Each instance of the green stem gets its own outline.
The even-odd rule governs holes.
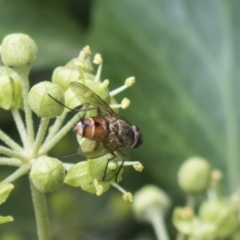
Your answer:
[[[43,155],[48,154],[46,153],[56,145],[68,132],[79,120],[81,115],[77,114],[59,131],[49,142],[45,142],[43,146],[41,147],[39,151],[39,155]]]
[[[32,117],[32,113],[28,103],[28,99],[29,85],[28,75],[30,70],[30,66],[26,66],[28,67],[15,68],[13,69],[17,72],[20,77],[21,81],[22,93],[23,99],[23,103],[25,115],[26,124],[27,128],[28,144],[30,146],[32,146],[34,141],[34,130]]]
[[[39,126],[38,132],[34,143],[33,150],[33,156],[36,156],[39,149],[41,145],[46,132],[47,126],[48,128],[49,120],[51,119],[47,118],[41,118],[41,122]]]
[[[21,117],[21,116],[18,110],[14,109],[16,110],[12,110],[12,115],[16,125],[18,131],[22,142],[24,147],[27,147],[28,141],[28,139],[26,129]]]
[[[23,162],[27,162],[29,161],[27,157],[20,153],[12,150],[8,148],[1,146],[0,147],[0,154],[1,154],[11,157],[16,158],[23,161]]]
[[[7,178],[2,181],[2,182],[9,183],[13,182],[17,179],[26,174],[29,173],[30,169],[30,165],[28,164],[24,164],[13,173],[7,177]]]
[[[44,193],[42,193],[38,191],[30,180],[31,191],[32,195],[33,202],[35,214],[37,227],[38,236],[38,240],[50,240],[49,221],[47,211],[46,201]]]
[[[184,234],[180,232],[178,232],[176,239],[177,240],[186,240],[187,239],[185,234]]]
[[[187,201],[186,206],[191,208],[194,209],[196,205],[196,200],[197,200],[195,195],[191,194],[187,194]]]
[[[164,220],[164,215],[160,213],[159,209],[155,210],[153,206],[152,210],[150,220],[154,229],[158,240],[169,240],[169,238],[168,234]]]
[[[19,167],[23,164],[22,163],[19,159],[15,158],[0,157],[0,165],[5,165],[10,166]]]
[[[1,130],[0,131],[0,139],[8,146],[12,149],[16,151],[23,151],[23,150],[20,145],[19,145],[6,134]]]
[[[62,125],[63,122],[67,114],[67,113],[68,112],[64,111],[61,116],[57,117],[53,125],[49,130],[49,132],[46,138],[44,143],[50,140],[57,133]]]

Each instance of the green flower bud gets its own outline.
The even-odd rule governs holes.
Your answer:
[[[14,188],[14,185],[13,185],[9,183],[1,183],[0,181],[0,203],[1,205],[4,201],[5,202],[13,188]]]
[[[109,159],[111,155],[109,154],[110,155],[106,155],[103,157],[91,160],[88,160],[89,164],[89,171],[90,171],[92,176],[98,180],[100,182],[104,181],[102,182],[114,181],[115,178],[118,171],[118,165],[116,162],[107,160]],[[106,173],[105,173],[105,169],[106,169]],[[121,174],[122,173],[118,174],[121,175]],[[104,173],[105,175],[104,177]]]
[[[209,164],[204,158],[198,157],[192,157],[184,162],[181,166],[178,173],[178,182],[181,188],[185,191],[191,193],[201,193],[207,190],[209,186],[211,177],[211,168]]]
[[[106,182],[111,181],[115,181],[115,178],[118,171],[118,164],[114,161],[109,161],[107,160],[111,158],[111,154],[107,154],[102,157],[95,159],[88,159],[89,165],[89,172],[92,176],[94,178],[101,182],[103,181]],[[87,140],[81,136],[77,134],[76,133],[77,140],[79,144],[79,148],[81,149],[81,145]],[[118,180],[116,181],[120,182],[122,180],[121,176],[123,172],[123,167],[120,172],[118,174]],[[88,149],[89,151],[92,149]],[[107,170],[106,168],[107,166]],[[106,173],[105,171],[106,169]],[[105,177],[104,175],[105,173]]]
[[[214,224],[215,225],[217,229],[217,233],[218,237],[222,238],[226,238],[231,236],[232,233],[239,227],[239,223],[238,206],[236,203],[229,200],[219,200],[213,201],[215,200],[211,201],[206,201],[200,206],[199,215],[203,221]]]
[[[90,60],[91,51],[89,46],[85,46],[81,51],[78,57],[73,59],[65,65],[68,67],[81,69],[84,72],[91,72],[93,68],[92,66],[92,62]]]
[[[110,182],[100,182],[100,183],[95,179],[92,180],[94,181],[89,184],[83,185],[81,185],[82,190],[86,191],[90,193],[96,194],[98,196],[102,195],[104,192],[108,190],[110,186]]]
[[[217,230],[215,225],[212,223],[208,222],[204,222],[200,219],[195,216],[192,208],[187,207],[181,208],[182,207],[178,207],[174,209],[173,218],[173,223],[175,227],[176,227],[178,231],[188,236],[188,239],[200,239],[198,240],[216,239]]]
[[[88,161],[84,161],[76,164],[71,167],[68,171],[64,181],[67,184],[76,187],[80,187],[85,191],[95,194],[100,195],[109,188],[110,184],[109,182],[105,183],[99,183],[96,178],[93,177],[89,169],[89,163]]]
[[[3,63],[7,66],[12,67],[18,67],[27,66],[32,64],[36,58],[37,54],[37,47],[34,41],[27,35],[19,33],[15,34],[12,34],[8,35],[3,39],[1,47],[1,55]]]
[[[8,68],[4,67],[0,67],[0,90],[1,88],[0,95],[0,107],[6,110],[13,109],[17,109],[22,108],[22,92],[20,80],[19,76],[15,72]]]
[[[63,167],[62,162],[54,158],[53,158],[46,156],[42,156],[37,159],[32,163],[32,167],[30,173],[30,177],[34,185],[39,191],[44,192],[50,192],[55,190],[61,187],[64,181],[65,173],[65,171]]]
[[[92,177],[89,173],[89,165],[87,161],[82,161],[72,166],[68,171],[65,178],[64,183],[65,183],[74,187],[79,187],[83,185],[89,185],[93,182],[93,178]]]
[[[109,83],[109,81],[107,80],[105,81],[101,83],[102,82],[97,82],[87,81],[86,83],[87,87],[91,89],[94,92],[101,98],[108,103],[110,102],[110,99],[109,92],[107,87]]]
[[[44,81],[37,84],[32,87],[28,95],[28,102],[32,111],[36,113],[39,117],[53,118],[57,116],[61,115],[64,109],[64,106],[59,103],[65,104],[64,103],[64,97],[62,89],[56,84],[55,84],[51,82]],[[53,100],[56,99],[57,101]]]
[[[69,111],[68,107],[69,108],[72,109],[73,109],[73,110],[81,105],[81,104],[76,96],[70,88],[64,93],[65,104],[68,108],[63,109],[65,110],[63,111]],[[85,115],[85,111],[83,114]]]
[[[140,220],[149,221],[151,222],[151,219],[153,211],[158,214],[164,215],[169,209],[171,204],[170,198],[167,195],[164,191],[157,187],[153,185],[146,185],[134,194],[134,200],[133,209],[135,214]]]
[[[54,71],[52,77],[52,82],[53,82],[57,84],[61,87],[63,91],[66,91],[69,87],[70,82],[74,81],[78,81],[80,77],[80,74],[78,70],[72,69],[65,67],[57,67]]]
[[[187,235],[188,235],[194,231],[194,227],[198,225],[199,223],[199,221],[195,216],[192,208],[187,207],[183,208],[181,207],[177,207],[174,209],[173,216],[173,223],[175,227],[176,227],[178,231]]]

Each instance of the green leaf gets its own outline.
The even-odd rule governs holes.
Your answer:
[[[169,189],[176,184],[176,172],[181,162],[185,159],[194,155],[198,155],[208,159],[215,168],[220,168],[229,179],[229,186],[231,190],[235,189],[239,183],[240,156],[239,129],[240,118],[239,113],[239,43],[239,1],[196,1],[179,0],[163,1],[154,0],[150,2],[134,0],[110,1],[104,0],[96,3],[93,28],[89,36],[89,43],[93,48],[102,53],[104,62],[103,76],[110,79],[111,86],[119,85],[126,77],[136,75],[136,84],[122,95],[130,98],[132,103],[129,110],[120,113],[127,116],[130,121],[138,126],[144,135],[144,143],[138,150],[131,151],[132,157],[144,163],[146,172],[158,181],[164,184]],[[173,193],[177,192],[173,189]]]
[[[13,217],[9,216],[0,216],[0,224],[9,223],[7,222],[12,222],[14,220]]]
[[[14,185],[13,185],[9,183],[1,183],[0,181],[0,203],[1,205],[4,201],[5,202],[13,188],[14,188]]]

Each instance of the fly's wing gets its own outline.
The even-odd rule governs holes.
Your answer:
[[[90,140],[91,139],[84,138],[84,140],[81,144],[78,150],[79,155],[86,157],[87,159],[91,159],[98,158],[108,153],[112,153],[120,147],[115,144],[114,144],[106,142],[98,142]]]
[[[94,107],[97,111],[99,113],[102,115],[116,115],[113,110],[109,107],[109,105],[96,94],[90,89],[86,86],[85,85],[78,82],[71,82],[70,85],[71,90],[72,90],[80,102],[83,104],[92,105],[87,107],[91,110],[91,106],[95,106]],[[88,111],[88,109],[85,110]]]

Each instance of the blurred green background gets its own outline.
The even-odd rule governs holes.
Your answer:
[[[184,196],[177,184],[177,170],[181,163],[188,157],[199,155],[209,160],[213,167],[222,170],[224,175],[222,193],[231,193],[239,184],[239,128],[240,112],[239,101],[240,73],[239,69],[240,53],[239,43],[240,31],[240,2],[236,0],[229,1],[219,0],[155,0],[149,1],[139,0],[83,1],[71,0],[35,0],[0,0],[0,39],[9,33],[20,32],[30,35],[37,43],[39,50],[39,55],[31,73],[31,85],[43,80],[50,80],[53,69],[76,57],[81,49],[88,44],[94,53],[101,53],[104,61],[102,79],[110,79],[110,90],[122,85],[125,79],[130,76],[136,76],[136,84],[117,97],[119,101],[124,97],[131,98],[131,106],[126,110],[121,112],[130,122],[137,125],[142,132],[145,142],[139,149],[126,151],[130,160],[140,160],[146,168],[141,174],[130,169],[126,171],[121,185],[126,189],[133,192],[148,183],[156,184],[167,192],[175,205],[184,204]],[[88,240],[101,239],[155,239],[150,226],[136,222],[131,213],[130,206],[121,201],[121,194],[113,188],[100,198],[84,192],[78,189],[65,186],[58,191],[48,194],[50,216],[53,239],[84,239]],[[27,178],[18,180],[8,202],[0,206],[1,215],[14,215],[15,222],[0,226],[0,239],[13,240],[36,239],[36,231],[30,194]],[[77,144],[73,133],[69,133],[50,155],[60,157],[76,152]],[[0,110],[0,128],[12,135],[16,133],[15,125],[10,123],[12,117],[8,112]],[[13,170],[3,167],[0,173],[1,179]],[[171,212],[168,219],[168,227],[172,237],[176,234],[170,222]],[[76,162],[78,159],[66,159],[70,162]],[[36,118],[36,127],[40,120]]]

